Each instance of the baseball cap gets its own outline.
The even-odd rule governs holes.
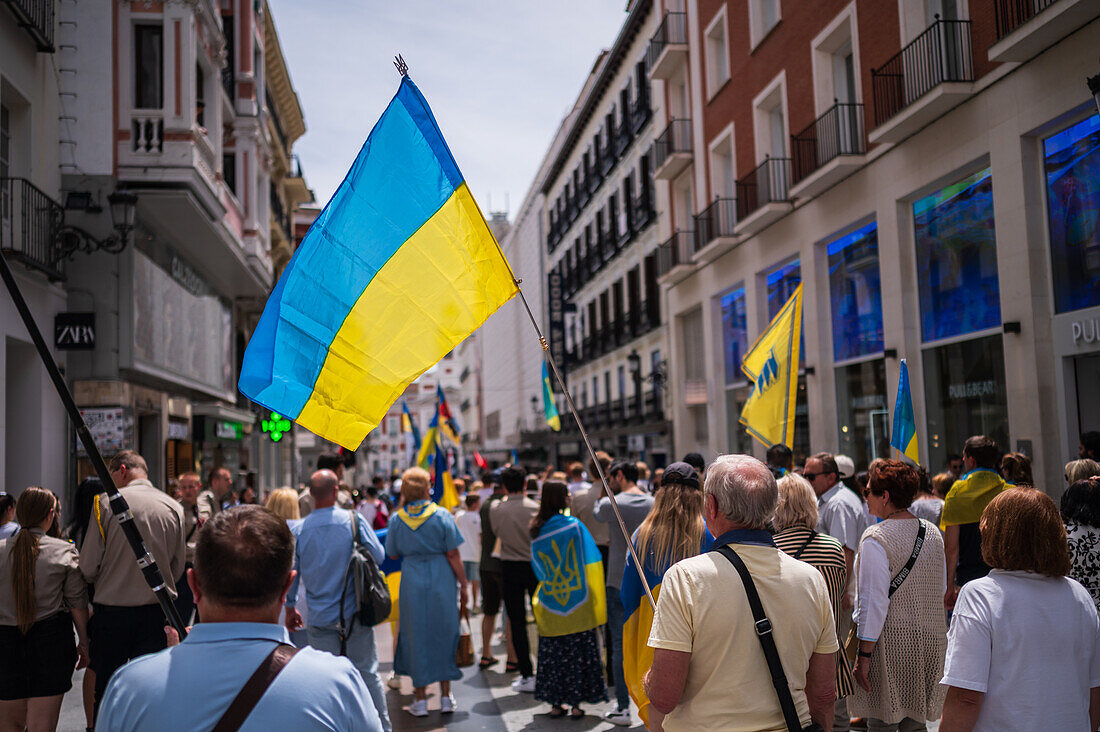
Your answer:
[[[836,463],[839,475],[838,478],[851,478],[855,473],[855,468],[853,459],[851,457],[844,455],[836,455],[834,459]]]
[[[700,486],[698,475],[694,467],[685,462],[674,462],[665,468],[661,481],[662,485],[673,483],[685,485],[690,487],[699,488]]]

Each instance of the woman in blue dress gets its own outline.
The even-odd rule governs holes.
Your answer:
[[[459,595],[455,585],[461,588],[462,603],[466,604],[467,584],[458,549],[463,540],[450,513],[430,500],[430,476],[424,469],[412,468],[403,473],[401,489],[404,506],[389,523],[385,544],[387,556],[402,559],[398,605],[400,621],[394,664],[395,674],[411,676],[415,700],[408,710],[413,716],[422,717],[428,715],[426,686],[439,681],[441,693],[440,712],[454,713],[455,702],[449,683],[463,676],[454,661],[459,637]]]

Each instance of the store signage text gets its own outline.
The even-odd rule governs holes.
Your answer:
[[[241,439],[242,433],[242,426],[240,423],[225,421],[217,421],[214,426],[215,436],[222,439]]]
[[[59,349],[74,350],[90,350],[95,348],[95,312],[72,312],[70,313],[56,313],[55,318],[55,347]]]
[[[551,272],[548,277],[549,313],[549,342],[553,359],[560,368],[565,369],[565,350],[564,301],[562,283],[562,277],[559,273]],[[552,388],[556,389],[556,384],[552,382]]]
[[[961,384],[953,384],[948,386],[948,394],[950,399],[962,399],[987,396],[992,396],[997,393],[996,384],[994,380],[969,382]]]
[[[1073,321],[1071,325],[1071,331],[1074,345],[1089,344],[1100,342],[1100,318],[1092,318],[1092,319]]]

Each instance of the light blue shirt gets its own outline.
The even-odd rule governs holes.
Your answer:
[[[297,525],[290,527],[295,539],[295,555],[294,568],[299,572],[288,591],[286,607],[294,607],[298,598],[299,576],[306,585],[306,598],[309,610],[309,624],[313,626],[332,626],[339,623],[340,600],[352,548],[351,518],[357,518],[361,540],[380,566],[384,558],[384,549],[363,516],[358,512],[330,507],[313,511]],[[344,621],[349,621],[355,612],[356,602],[354,589],[349,575],[344,607]]]
[[[211,730],[260,664],[279,642],[290,643],[286,629],[276,624],[242,623],[198,623],[181,645],[135,659],[116,671],[109,683],[99,709],[97,728],[110,731]],[[270,730],[336,730],[382,732],[379,717],[359,671],[345,658],[305,647],[283,668],[240,729],[244,732],[266,732]]]
[[[10,538],[12,536],[20,529],[20,525],[15,521],[11,521],[6,524],[0,525],[0,539]]]

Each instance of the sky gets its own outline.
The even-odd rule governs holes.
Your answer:
[[[624,0],[393,0],[269,0],[286,61],[304,112],[308,132],[294,144],[308,185],[314,190],[319,204],[326,203],[345,175],[373,125],[398,88],[399,76],[392,63],[394,54],[403,54],[411,76],[429,103],[467,183],[484,212],[507,210],[513,219],[564,116],[570,110],[601,49],[611,46],[626,16]]]

